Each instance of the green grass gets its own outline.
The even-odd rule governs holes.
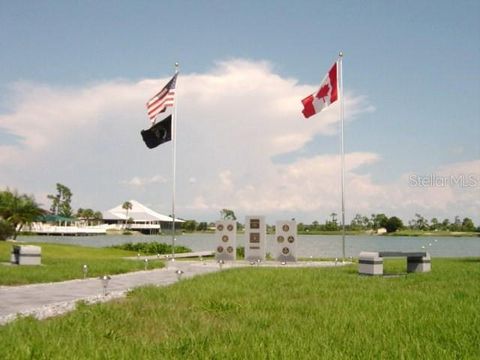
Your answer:
[[[43,243],[34,243],[42,248],[42,266],[25,266],[9,265],[12,243],[6,242],[0,242],[0,263],[7,263],[7,265],[0,264],[0,285],[16,285],[36,283],[51,282],[83,278],[83,265],[87,264],[89,269],[88,274],[89,277],[95,277],[107,274],[117,274],[140,270],[144,270],[144,263],[140,261],[122,259],[123,257],[130,256],[136,256],[135,252],[109,248],[93,248],[70,245],[51,244]],[[163,262],[154,260],[149,262],[148,267],[151,268],[163,267]]]
[[[236,269],[186,280],[166,288],[145,287],[135,290],[125,299],[106,304],[87,306],[80,304],[75,312],[58,318],[40,321],[29,318],[21,319],[0,328],[0,352],[4,359],[171,359],[426,359],[480,359],[480,258],[459,260],[434,259],[431,273],[392,277],[364,277],[358,275],[356,266],[324,269],[256,268]],[[404,261],[391,260],[386,263],[387,272],[395,273],[404,271]]]

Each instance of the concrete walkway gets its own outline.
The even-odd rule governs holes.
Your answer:
[[[178,253],[174,254],[176,259],[183,258],[199,258],[212,256],[216,255],[214,251],[197,251],[199,252]],[[147,256],[138,254],[137,256],[131,257],[125,257],[125,259],[134,260],[144,261],[146,259],[152,260],[159,259],[170,259],[172,255],[168,254],[150,255]]]
[[[89,304],[108,301],[117,298],[125,296],[127,292],[136,287],[148,285],[167,286],[179,280],[178,270],[183,271],[180,278],[187,278],[221,270],[219,264],[212,260],[208,261],[184,261],[168,262],[165,268],[130,273],[112,276],[107,288],[107,294],[105,295],[101,280],[97,278],[92,278],[52,283],[17,286],[0,286],[0,325],[13,321],[18,315],[25,316],[31,315],[38,319],[42,319],[61,314],[75,309],[76,302],[81,300]],[[242,267],[318,267],[341,266],[341,263],[327,262],[300,262],[283,265],[277,262],[265,262],[253,265],[245,261],[229,262],[222,265],[222,269]]]

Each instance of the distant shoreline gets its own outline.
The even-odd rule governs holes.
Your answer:
[[[387,233],[381,234],[371,233],[362,229],[361,231],[347,231],[344,233],[348,236],[354,235],[357,236],[378,236],[395,237],[399,236],[412,237],[428,236],[447,237],[480,237],[480,232],[461,232],[439,231],[436,232],[432,231],[404,230],[393,233]],[[298,235],[324,235],[341,236],[343,231],[338,230],[336,231],[298,231]],[[208,231],[182,232],[178,232],[185,234],[213,234],[216,232],[207,230]],[[243,234],[245,231],[238,231],[239,234]],[[268,235],[272,235],[275,233],[267,232]]]
[[[371,233],[364,231],[346,231],[345,235],[368,236],[378,236],[395,237],[399,236],[412,237],[426,236],[449,237],[480,237],[480,232],[458,232],[440,231],[436,232],[428,231],[422,231],[404,230],[391,233],[387,233],[381,234]],[[297,233],[300,235],[342,235],[342,231],[313,231],[307,232],[303,231]]]
[[[371,236],[374,237],[378,236],[387,237],[463,237],[480,237],[480,232],[456,232],[440,231],[436,232],[428,231],[424,231],[405,230],[392,233],[377,234],[366,231],[347,231],[344,233],[348,236],[363,236],[367,237]],[[342,234],[342,230],[337,231],[299,231],[297,235],[302,235],[341,236]],[[122,235],[122,236],[143,235],[136,231],[125,233],[119,232],[108,232],[105,234],[95,236],[115,236]],[[188,232],[179,230],[176,235],[189,234],[209,234],[214,235],[216,231],[200,231]],[[41,235],[31,232],[22,232],[22,236],[43,236]],[[170,236],[171,232],[166,231],[156,235],[163,236]],[[268,235],[274,235],[274,232],[267,232]],[[244,231],[238,231],[238,234],[244,234]],[[49,235],[42,235],[47,236]]]

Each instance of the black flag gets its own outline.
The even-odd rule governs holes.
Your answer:
[[[172,114],[167,117],[147,130],[142,130],[141,133],[143,140],[148,148],[152,149],[162,144],[171,140],[171,126]]]

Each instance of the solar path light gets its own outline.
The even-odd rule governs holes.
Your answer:
[[[176,270],[175,272],[177,276],[178,281],[180,281],[182,277],[182,276],[184,273],[184,271],[180,269]]]
[[[101,276],[100,279],[102,283],[103,290],[103,294],[105,297],[107,293],[107,289],[110,279],[111,281],[111,277],[107,275],[103,275],[105,276]]]
[[[147,270],[148,268],[148,260],[146,257],[144,260],[145,267],[144,265],[144,270]]]
[[[224,260],[220,259],[219,261],[218,259],[218,262],[220,270],[222,270],[222,268],[224,264]]]
[[[83,273],[84,275],[84,279],[86,279],[88,272],[88,267],[85,263],[82,268]]]

